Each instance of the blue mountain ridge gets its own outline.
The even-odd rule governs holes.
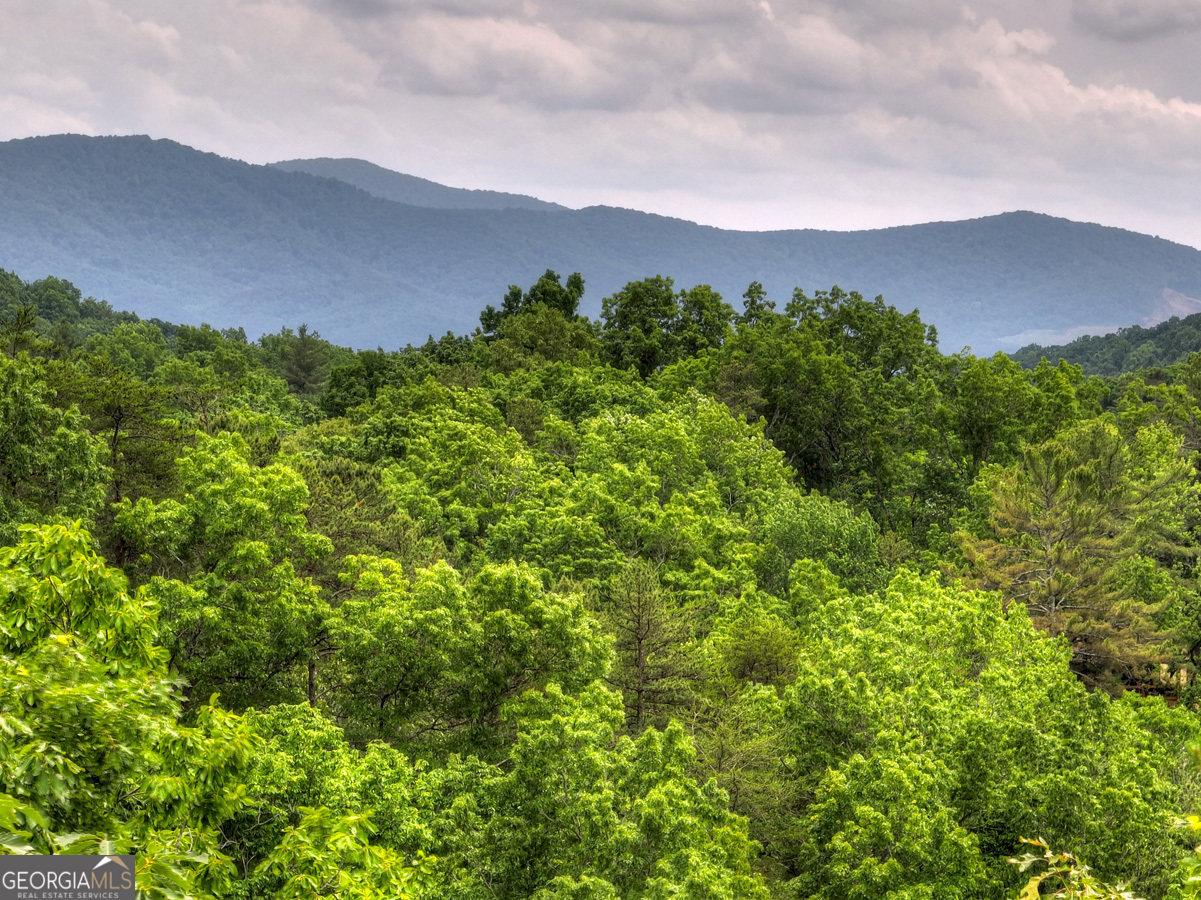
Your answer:
[[[304,322],[337,344],[391,349],[449,331],[470,332],[485,304],[499,302],[509,284],[530,285],[545,269],[582,272],[588,288],[581,310],[596,316],[602,299],[629,281],[657,274],[672,276],[680,288],[708,282],[737,307],[749,282],[759,280],[781,307],[797,285],[810,292],[835,285],[884,300],[937,326],[943,349],[1008,350],[1035,341],[1051,343],[1162,317],[1201,296],[1201,251],[1150,236],[1028,212],[1011,212],[978,219],[849,232],[802,230],[755,232],[725,230],[632,210],[611,208],[436,208],[384,199],[343,180],[232,160],[147,136],[99,137],[63,135],[0,142],[0,266],[29,279],[58,275],[118,307],[170,321],[244,327],[251,336]]]

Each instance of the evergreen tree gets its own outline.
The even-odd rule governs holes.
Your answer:
[[[690,653],[696,626],[694,615],[664,590],[653,567],[641,560],[635,560],[612,578],[602,600],[601,620],[615,637],[616,661],[607,681],[622,694],[626,715],[626,730],[637,736],[648,726],[663,727],[674,717],[679,717],[689,700],[693,683],[699,679],[699,664]]]
[[[986,468],[981,481],[988,518],[987,527],[979,537],[961,532],[959,541],[978,585],[1001,591],[1007,602],[1023,603],[1036,625],[1051,634],[1064,636],[1073,651],[1073,668],[1090,683],[1112,687],[1145,681],[1172,653],[1169,637],[1161,624],[1165,598],[1140,594],[1138,580],[1124,577],[1126,563],[1140,559],[1170,561],[1195,554],[1184,533],[1184,505],[1195,501],[1189,482],[1191,468],[1181,451],[1180,440],[1163,426],[1147,428],[1129,445],[1111,421],[1092,419],[1042,444],[1027,447],[1018,466]]]

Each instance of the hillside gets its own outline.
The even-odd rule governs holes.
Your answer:
[[[320,177],[332,178],[357,187],[379,198],[415,206],[442,209],[523,209],[562,210],[566,207],[528,196],[494,191],[453,188],[422,178],[393,171],[360,159],[345,159],[317,158],[288,160],[270,164],[276,168],[290,172],[301,172]]]
[[[85,285],[114,306],[173,321],[245,326],[252,335],[304,322],[336,342],[361,347],[394,347],[435,334],[471,331],[484,304],[498,302],[509,283],[529,284],[549,266],[562,273],[582,272],[588,285],[581,311],[595,316],[603,299],[629,281],[658,273],[674,277],[678,287],[708,282],[734,303],[752,280],[759,280],[781,307],[796,285],[810,291],[836,285],[884,298],[902,310],[920,308],[924,320],[936,323],[945,350],[971,344],[979,353],[1116,327],[1152,316],[1167,291],[1201,297],[1201,251],[1131,232],[1022,212],[970,220],[847,233],[807,230],[756,233],[729,231],[623,209],[430,209],[386,200],[339,181],[226,159],[169,141],[138,137],[55,136],[0,143],[0,266],[32,280],[51,273]]]
[[[1030,344],[1010,355],[1026,368],[1033,368],[1044,357],[1054,362],[1062,359],[1082,367],[1087,374],[1119,375],[1151,367],[1166,367],[1186,360],[1191,354],[1201,351],[1201,312],[1181,318],[1176,316],[1151,327],[1135,325],[1102,335],[1087,335],[1062,345],[1045,346]]]

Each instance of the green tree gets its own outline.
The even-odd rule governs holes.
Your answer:
[[[478,546],[492,525],[539,486],[539,464],[518,433],[506,425],[503,417],[482,390],[452,391],[429,379],[406,389],[383,389],[372,404],[357,411],[359,446],[352,450],[373,463],[385,465],[385,484],[402,511],[423,524],[459,558],[466,561],[478,553]]]
[[[88,428],[105,447],[105,459],[109,472],[107,502],[116,504],[128,497],[134,500],[144,496],[162,497],[175,487],[175,462],[188,439],[189,431],[171,419],[173,393],[165,387],[145,383],[137,376],[101,357],[92,357],[76,362],[59,364],[52,371],[59,405],[74,404],[86,415]]]
[[[320,392],[328,377],[328,356],[325,343],[316,332],[309,333],[307,324],[300,324],[294,338],[288,341],[289,346],[284,355],[282,376],[293,392],[303,395],[314,395]]]
[[[680,304],[671,278],[655,276],[636,282],[630,282],[621,290],[602,301],[602,322],[601,341],[606,360],[618,369],[634,368],[643,379],[678,358],[679,343],[675,333],[679,330]]]
[[[31,349],[37,344],[37,335],[36,328],[37,322],[36,307],[30,304],[16,308],[9,316],[0,317],[0,344],[8,358],[15,358],[19,352]]]
[[[1179,749],[1196,733],[1197,724],[1189,712],[1131,696],[1115,702],[1102,692],[1089,693],[1069,669],[1070,648],[1038,632],[1018,605],[1005,610],[1000,596],[968,593],[902,572],[884,594],[817,599],[810,613],[795,680],[785,691],[784,725],[790,750],[782,757],[797,788],[795,818],[770,818],[771,831],[758,834],[803,896],[851,896],[892,892],[914,896],[993,895],[1020,880],[1006,862],[1024,834],[1043,834],[1053,845],[1084,854],[1103,880],[1123,874],[1148,896],[1162,897],[1184,852],[1173,818],[1195,800],[1197,786]]]
[[[1043,841],[1035,839],[1023,839],[1023,843],[1034,848],[1021,857],[1010,860],[1023,874],[1041,863],[1041,868],[1033,873],[1022,890],[1020,898],[1046,896],[1060,900],[1136,900],[1133,893],[1126,890],[1123,884],[1112,886],[1102,883],[1091,874],[1089,867],[1070,854],[1053,852]]]
[[[798,288],[785,309],[801,329],[813,331],[845,355],[847,359],[860,368],[878,370],[886,382],[897,376],[913,377],[933,363],[937,356],[937,331],[922,322],[917,309],[905,315],[878,296],[869,302],[857,292],[846,292],[834,285],[829,291],[819,291],[811,298]]]
[[[69,281],[50,276],[24,285],[21,294],[22,302],[34,308],[38,317],[46,322],[52,322],[62,318],[73,320],[80,316],[82,292]]]
[[[964,898],[978,896],[987,890],[986,870],[973,835],[958,823],[950,792],[952,773],[938,760],[919,751],[914,753],[890,735],[878,735],[871,754],[854,754],[837,769],[829,772],[817,784],[798,861],[802,873],[791,883],[797,895],[826,900],[867,896]]]
[[[474,761],[453,762],[441,779],[446,806],[434,825],[453,875],[445,893],[457,898],[591,897],[645,899],[666,897],[765,900],[769,893],[751,867],[755,847],[746,837],[745,822],[727,810],[725,795],[711,783],[700,785],[688,774],[694,754],[685,730],[675,723],[662,732],[651,728],[635,741],[616,736],[623,719],[620,698],[595,686],[575,699],[551,684],[544,692],[527,694],[507,709],[518,730],[505,767],[485,766]]]
[[[865,592],[883,585],[887,572],[879,551],[880,532],[875,522],[867,514],[857,513],[846,504],[831,500],[816,492],[806,493],[794,490],[779,493],[763,517],[760,538],[764,552],[755,569],[759,585],[780,597],[787,598],[790,593],[790,572],[798,560],[816,560],[837,576],[853,592]]]
[[[1023,442],[1051,437],[1049,433],[1035,431],[1039,401],[1038,392],[1018,365],[1001,352],[988,359],[959,355],[950,358],[939,410],[940,428],[948,445],[948,454],[961,468],[963,480],[969,483],[984,465],[990,462],[1010,463],[1015,459]]]
[[[601,599],[600,620],[615,637],[616,660],[607,681],[622,694],[626,712],[626,730],[637,736],[648,726],[665,727],[674,714],[682,712],[689,702],[693,683],[700,677],[700,664],[689,651],[697,626],[695,614],[673,599],[663,590],[653,566],[636,559],[611,579]]]
[[[1182,457],[1180,441],[1164,426],[1147,427],[1128,445],[1111,420],[1090,420],[1040,445],[1026,447],[1020,466],[988,469],[981,478],[988,518],[987,531],[978,537],[961,532],[960,545],[980,586],[1000,590],[1007,600],[1025,605],[1036,625],[1054,635],[1063,635],[1072,648],[1075,670],[1091,684],[1141,682],[1172,654],[1168,636],[1160,626],[1164,606],[1139,596],[1135,583],[1122,577],[1122,563],[1140,556],[1189,559],[1194,551],[1185,545],[1183,506],[1192,503],[1188,461]]]
[[[387,355],[382,350],[372,351],[359,351],[352,362],[332,366],[325,389],[318,400],[323,411],[330,417],[345,416],[349,409],[374,399],[380,388],[386,385],[399,386],[405,382],[405,377],[395,356]]]
[[[445,547],[438,541],[427,536],[422,527],[400,508],[394,495],[387,488],[382,469],[345,456],[309,453],[288,458],[288,464],[304,478],[310,497],[305,514],[309,529],[328,538],[334,547],[329,555],[309,560],[305,571],[327,590],[335,593],[341,586],[340,576],[345,569],[344,561],[348,556],[365,555],[383,556],[399,561],[409,574],[445,555]],[[302,438],[288,447],[304,442]]]
[[[505,318],[496,330],[497,339],[488,346],[488,357],[492,368],[505,373],[555,362],[576,362],[580,356],[597,356],[599,345],[590,323],[586,320],[566,316],[558,308],[539,303],[528,308],[520,315]]]
[[[775,302],[768,299],[767,294],[761,283],[757,281],[752,281],[743,295],[744,303],[744,311],[736,316],[734,320],[738,326],[753,327],[775,315]]]
[[[94,335],[86,342],[87,353],[104,358],[112,365],[143,380],[150,378],[157,367],[173,355],[160,328],[151,322],[121,323],[108,333]]]
[[[297,701],[305,697],[309,664],[316,662],[324,637],[328,606],[311,580],[297,573],[307,559],[326,555],[331,549],[328,539],[307,529],[308,490],[301,476],[280,462],[258,469],[247,460],[245,442],[236,435],[223,434],[213,438],[202,437],[179,460],[183,499],[123,501],[118,507],[114,530],[132,549],[133,567],[161,606],[164,643],[171,653],[172,664],[189,683],[189,697],[194,700],[220,690],[233,708],[283,701]]]
[[[560,286],[560,276],[549,268],[530,289],[526,294],[523,302],[525,306],[533,306],[540,303],[561,313],[565,318],[572,319],[576,317],[579,303],[584,293],[584,281],[579,272],[573,273],[568,277],[565,285]]]
[[[23,522],[45,522],[59,517],[92,520],[103,501],[106,476],[102,447],[89,435],[85,422],[76,409],[57,409],[52,405],[54,395],[37,366],[28,360],[0,358],[0,543],[11,543],[16,537],[16,526]]]
[[[484,334],[489,335],[496,333],[505,321],[526,312],[539,305],[558,312],[565,320],[572,321],[577,317],[579,302],[584,293],[584,280],[578,271],[569,276],[565,285],[561,281],[561,276],[549,268],[524,294],[518,285],[510,285],[500,309],[488,305],[480,316],[481,328]]]
[[[469,580],[462,579],[444,562],[419,572],[412,586],[399,565],[389,560],[361,556],[350,560],[350,591],[340,605],[331,633],[339,649],[339,673],[342,679],[331,700],[339,714],[355,724],[349,729],[355,737],[377,738],[440,752],[459,750],[487,754],[495,751],[501,709],[506,701],[552,680],[576,690],[603,674],[609,663],[609,648],[579,598],[546,591],[535,573],[522,565],[487,565]]]
[[[288,714],[267,715],[259,724],[272,743],[263,741],[249,722],[208,705],[196,711],[194,726],[181,725],[177,682],[167,673],[165,650],[156,643],[156,605],[146,589],[130,595],[123,573],[104,565],[87,533],[77,527],[23,527],[20,545],[0,549],[0,831],[0,852],[135,853],[138,894],[158,900],[192,896],[262,895],[282,900],[317,894],[378,900],[414,897],[433,881],[433,861],[416,852],[416,867],[406,866],[402,855],[370,841],[375,830],[362,810],[366,797],[402,800],[389,811],[390,838],[405,834],[404,789],[412,782],[413,770],[376,750],[361,758],[344,748],[326,773],[326,792],[313,795],[355,812],[334,811],[328,806],[287,808],[280,786],[296,780],[295,772],[282,769],[302,754],[284,755],[272,730]]]
[[[638,557],[659,568],[664,583],[692,600],[708,590],[733,590],[749,577],[748,530],[741,517],[752,512],[788,479],[777,454],[757,428],[736,421],[715,402],[695,396],[674,407],[642,416],[616,411],[587,420],[567,438],[575,445],[570,468],[545,466],[542,489],[529,491],[491,527],[485,545],[492,557],[530,559],[557,576],[599,583],[617,572],[626,561]]]
[[[277,705],[265,710],[251,710],[244,719],[261,741],[246,774],[246,791],[254,800],[221,826],[228,853],[250,896],[267,896],[300,888],[306,878],[361,877],[366,862],[373,868],[389,868],[412,889],[432,875],[431,862],[421,851],[430,844],[427,775],[400,753],[377,742],[361,752],[349,746],[341,729],[326,716],[306,705]],[[334,834],[347,831],[352,852],[345,857]],[[406,873],[398,863],[406,857],[416,863],[416,871]],[[386,860],[371,860],[381,849],[387,854]]]
[[[0,728],[0,809],[14,800],[25,808],[23,832],[4,842],[10,852],[138,853],[138,889],[154,897],[221,891],[229,885],[229,873],[216,828],[248,801],[240,779],[254,748],[253,734],[236,718],[209,705],[198,710],[194,727],[179,725],[176,686],[165,666],[166,654],[156,643],[156,607],[145,591],[130,595],[123,574],[104,565],[90,538],[78,525],[24,526],[18,546],[0,549]]]
[[[723,301],[720,294],[707,285],[698,285],[686,291],[681,291],[679,298],[679,316],[672,329],[681,355],[685,357],[696,356],[705,350],[722,346],[729,332],[734,315],[732,307]]]

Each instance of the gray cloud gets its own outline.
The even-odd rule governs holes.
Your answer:
[[[1072,0],[1072,18],[1083,28],[1102,37],[1120,41],[1141,41],[1182,31],[1191,31],[1201,28],[1201,0]]]
[[[255,162],[309,155],[355,156],[454,184],[534,193],[571,204],[615,202],[736,227],[859,227],[987,214],[1019,206],[1139,228],[1200,244],[1201,97],[1194,77],[1189,29],[1201,26],[1200,0],[840,0],[444,0],[8,0],[0,6],[0,32],[23,36],[0,51],[0,138],[59,131],[152,133]]]

